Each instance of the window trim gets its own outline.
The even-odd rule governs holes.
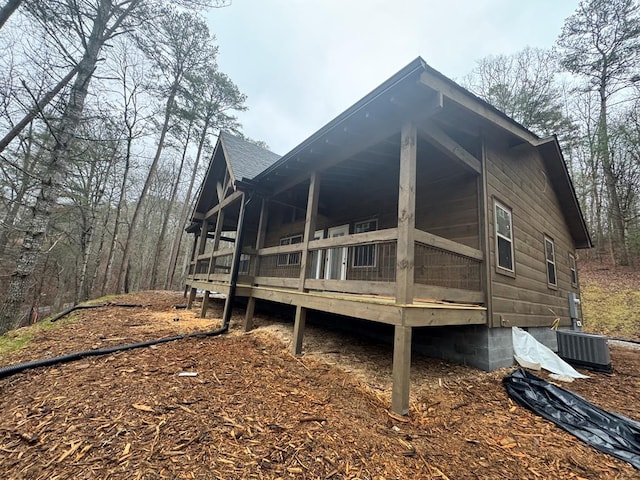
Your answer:
[[[547,284],[549,288],[558,290],[558,278],[557,261],[557,257],[555,253],[555,242],[552,237],[545,234],[543,243],[546,269],[546,274]],[[555,283],[549,282],[549,272],[550,274],[549,265],[553,265],[553,270]],[[547,252],[547,243],[551,244],[553,258],[549,259]]]
[[[353,247],[353,252],[350,264],[352,268],[376,268],[377,264],[377,244],[369,244],[367,245],[357,245]],[[366,248],[371,246],[373,247],[373,264],[369,265],[355,265],[358,248]],[[379,229],[379,223],[377,218],[370,218],[370,219],[354,222],[353,230],[353,234],[366,233],[366,232],[356,232],[358,225],[368,223],[374,223],[375,227],[374,230],[368,230],[367,232],[376,231]]]
[[[576,256],[570,252],[568,253],[569,261],[570,275],[571,285],[576,288],[578,288],[578,274],[577,269]]]
[[[494,198],[494,222],[495,248],[495,267],[497,272],[504,275],[514,277],[516,276],[515,267],[515,251],[514,240],[513,217],[513,211],[503,203]],[[510,243],[511,253],[512,269],[500,265],[499,250],[499,245],[498,238],[502,238]],[[510,226],[511,238],[508,238],[498,232],[498,220],[497,209],[499,208],[508,213]]]
[[[300,265],[301,261],[301,256],[298,251],[298,258],[297,262],[291,262],[292,255],[297,252],[286,253],[278,254],[276,264],[276,266],[280,267],[296,265]],[[302,243],[303,239],[303,234],[298,234],[280,238],[279,246],[297,244]],[[297,242],[292,242],[292,240],[298,238],[301,240]],[[286,257],[286,262],[282,262],[281,259]]]

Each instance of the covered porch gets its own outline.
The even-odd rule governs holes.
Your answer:
[[[409,83],[403,95],[377,95],[368,108],[324,129],[254,179],[237,197],[224,199],[202,219],[202,234],[192,257],[187,280],[191,302],[197,288],[206,291],[202,314],[206,313],[208,292],[214,291],[227,295],[229,306],[234,295],[248,298],[244,329],[251,329],[256,300],[264,300],[296,306],[292,354],[301,355],[307,310],[315,310],[395,325],[393,411],[407,414],[412,328],[417,327],[456,325],[487,325],[487,286],[484,182],[482,172],[482,145],[477,134],[456,130],[456,110],[443,111],[443,95],[421,84]],[[404,98],[416,98],[420,100],[408,104]]]

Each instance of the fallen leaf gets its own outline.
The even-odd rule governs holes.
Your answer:
[[[133,408],[137,409],[138,410],[149,412],[153,412],[153,409],[149,406],[141,404],[132,404]]]

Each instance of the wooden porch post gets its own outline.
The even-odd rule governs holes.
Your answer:
[[[224,210],[220,209],[217,215],[214,236],[214,241],[212,251],[212,255],[210,259],[207,275],[207,280],[209,280],[209,275],[211,274],[212,266],[215,265],[215,261],[214,253],[217,251],[219,244],[222,228],[224,221]],[[214,270],[215,273],[215,267]]]
[[[396,325],[394,335],[393,368],[392,411],[400,415],[405,415],[409,413],[410,374],[411,352],[412,327],[400,325]]]
[[[408,123],[402,126],[401,135],[400,170],[399,177],[397,258],[396,281],[396,303],[401,305],[412,304],[414,295],[415,207],[416,187],[417,131],[415,125]],[[394,338],[393,369],[392,410],[401,415],[407,415],[409,408],[410,374],[412,328],[402,324],[395,326]]]
[[[197,248],[198,248],[199,238],[200,234],[196,233],[194,236],[194,241],[192,246],[190,258],[190,262],[192,262],[195,260]]]
[[[481,283],[485,296],[485,305],[487,309],[487,324],[489,327],[494,326],[500,326],[499,322],[495,325],[493,317],[492,298],[492,273],[490,264],[490,250],[491,252],[489,212],[493,207],[489,202],[488,191],[487,168],[487,159],[485,139],[483,134],[481,147],[482,169],[481,173],[478,177],[477,185],[478,191],[478,207],[480,248],[483,255],[483,259],[481,265]]]
[[[268,200],[263,198],[262,201],[257,234],[256,243],[256,252],[263,248],[266,233],[266,229],[268,218]],[[251,295],[248,300],[245,316],[244,325],[243,327],[245,332],[250,331],[253,327],[253,319],[255,308],[255,298]],[[257,276],[259,272],[259,264],[260,260],[257,253],[254,263],[254,276]]]
[[[304,291],[304,284],[306,276],[308,257],[308,246],[309,242],[313,237],[315,230],[317,216],[320,182],[319,175],[316,171],[311,174],[306,213],[305,227],[302,248],[300,267],[300,273],[298,291]],[[294,327],[292,351],[293,355],[300,355],[302,352],[302,345],[307,313],[306,309],[300,306],[296,306],[296,311]]]
[[[415,125],[408,123],[402,127],[401,136],[400,168],[399,179],[397,260],[396,283],[396,304],[409,304],[413,303],[414,277],[414,258],[415,244],[414,240],[415,218],[416,176],[417,138],[417,131]]]
[[[201,229],[200,240],[198,251],[198,255],[202,255],[205,251],[208,232],[208,220],[204,219],[202,223]]]

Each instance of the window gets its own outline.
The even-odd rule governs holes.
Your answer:
[[[249,274],[250,261],[251,257],[250,255],[246,254],[241,254],[239,263],[238,274],[243,275]]]
[[[576,263],[576,259],[574,255],[570,253],[569,254],[569,262],[570,270],[571,282],[572,286],[577,287],[578,285],[577,272]]]
[[[512,213],[510,209],[496,202],[495,207],[496,254],[496,259],[498,271],[503,270],[510,272],[515,273],[514,266],[513,232],[512,223]]]
[[[278,266],[291,265],[299,265],[301,258],[301,252],[292,252],[278,255],[277,264]],[[280,240],[280,245],[289,245],[302,243],[302,235],[295,235],[297,236],[285,237]]]
[[[545,247],[545,251],[547,271],[547,282],[550,287],[557,287],[556,263],[555,258],[555,250],[554,241],[545,235],[544,239]]]
[[[364,245],[355,247],[353,250],[352,267],[376,267],[376,254],[377,252],[376,245]],[[378,220],[367,220],[369,221],[358,222],[354,224],[354,234],[376,231],[378,227]]]

